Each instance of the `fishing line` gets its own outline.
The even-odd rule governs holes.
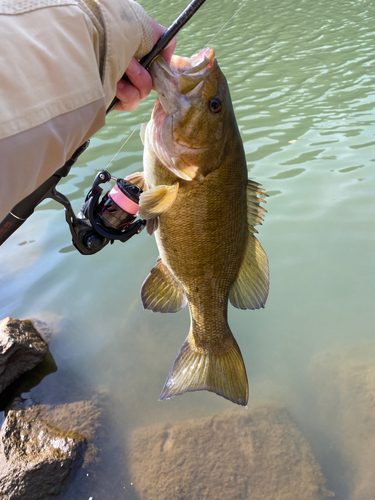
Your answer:
[[[203,4],[206,0],[192,0],[182,13],[180,15],[164,33],[157,42],[151,51],[143,57],[140,63],[144,68],[148,69],[156,57],[162,51],[193,15]],[[106,168],[111,164],[130,138],[143,122],[144,118],[148,113],[144,113],[141,121],[136,128],[130,135],[108,164]],[[106,112],[107,115],[114,107],[119,100],[115,97]],[[126,74],[123,79],[127,80]]]
[[[209,41],[205,47],[208,47],[211,42],[228,24],[237,14],[248,2],[250,0],[246,0],[240,7],[231,17]]]
[[[108,170],[109,167],[113,162],[117,156],[118,155],[135,132],[139,129],[143,122],[145,117],[148,113],[145,113],[142,117],[142,118],[138,125],[126,139],[120,148],[115,154],[111,160],[108,163],[105,169]],[[206,45],[206,48],[210,44],[215,37],[223,30],[238,13],[248,2],[250,0],[246,0],[220,29],[209,41]]]
[[[149,112],[145,112],[147,113],[144,113],[141,119],[141,120],[136,127],[126,139],[120,148],[115,154],[109,162],[105,168],[105,170],[108,170],[108,168],[112,163],[123,148],[130,139],[134,133],[138,130],[144,121],[145,117],[149,114]]]

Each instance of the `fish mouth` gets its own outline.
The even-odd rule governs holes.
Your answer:
[[[158,56],[151,67],[155,64],[161,67],[166,73],[172,77],[177,77],[181,75],[194,75],[198,74],[202,75],[213,65],[215,54],[214,48],[207,47],[190,57],[181,57],[177,55],[173,55],[169,67],[162,57]]]
[[[150,71],[157,92],[162,105],[167,114],[171,114],[176,108],[176,102],[181,95],[198,93],[200,88],[200,84],[213,69],[216,63],[214,49],[210,47],[206,47],[198,53],[189,58],[173,55],[169,66],[160,55],[157,57],[151,66]]]
[[[175,120],[180,109],[189,106],[188,101],[199,94],[206,78],[217,65],[214,51],[210,46],[189,58],[173,55],[169,66],[161,56],[157,57],[150,67],[150,73],[153,79],[154,87],[158,94],[158,99],[155,104],[152,116],[153,140],[156,154],[165,166],[179,177],[189,181],[196,176],[196,167],[189,169],[185,172],[176,169],[173,159],[163,137],[164,123],[168,116],[167,127],[173,143],[173,155],[180,158],[187,152],[193,152],[205,151],[207,147],[195,148],[185,143],[180,136],[178,140],[174,136]]]
[[[177,81],[178,88],[181,94],[186,94],[196,88],[200,82],[202,82],[207,75],[213,68],[215,61],[215,54],[214,49],[210,47],[206,47],[198,53],[189,58],[173,55],[169,67],[162,58],[160,62],[162,69],[173,79]]]

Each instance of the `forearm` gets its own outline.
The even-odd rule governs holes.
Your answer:
[[[133,55],[141,56],[153,46],[151,23],[144,11],[127,0],[102,0],[99,5],[88,0],[76,2],[51,2],[48,7],[39,8],[37,0],[31,10],[22,12],[18,9],[23,3],[15,1],[10,7],[0,7],[0,31],[2,35],[2,49],[0,53],[0,63],[3,70],[0,75],[0,91],[2,112],[0,118],[0,145],[2,181],[0,185],[0,221],[14,205],[31,192],[59,168],[79,145],[104,125],[106,107],[114,97],[117,82],[123,74]]]
[[[151,19],[140,5],[132,0],[102,0],[98,3],[94,0],[78,0],[81,7],[87,14],[92,22],[96,27],[99,35],[100,71],[107,107],[116,93],[116,85],[124,73],[129,64],[132,57],[139,59],[151,50],[154,42],[153,37],[153,29]]]

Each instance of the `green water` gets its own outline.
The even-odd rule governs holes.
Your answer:
[[[311,415],[314,404],[306,368],[314,353],[345,344],[359,344],[373,338],[375,281],[374,276],[375,235],[375,137],[375,40],[373,3],[368,0],[331,2],[326,0],[310,1],[251,0],[212,41],[221,68],[227,77],[247,157],[249,177],[262,184],[269,194],[266,217],[258,236],[269,257],[271,278],[270,295],[264,311],[241,311],[230,308],[229,323],[241,348],[250,380],[250,398],[277,401],[285,404],[303,431],[339,500],[348,500],[348,489],[335,474],[335,467]],[[142,309],[138,291],[158,255],[154,239],[143,233],[125,244],[117,243],[94,256],[84,257],[72,249],[63,210],[53,202],[43,204],[28,222],[0,248],[0,317],[42,317],[47,312],[65,317],[63,329],[52,339],[51,350],[61,373],[68,372],[80,383],[108,389],[118,443],[116,453],[123,456],[115,476],[100,476],[93,484],[81,475],[70,489],[71,496],[85,485],[83,499],[102,489],[100,499],[136,498],[126,480],[125,439],[136,426],[199,417],[232,408],[231,403],[208,392],[192,393],[163,402],[157,400],[175,357],[189,329],[189,315],[186,309],[175,315],[153,314]],[[112,114],[60,188],[78,211],[97,171],[105,167],[127,137],[150,112],[156,97],[154,92],[133,114]],[[179,36],[177,54],[189,56],[204,47],[241,5],[238,1],[208,0]],[[135,132],[108,170],[118,178],[142,169],[142,143]],[[167,27],[187,4],[181,0],[142,1],[150,15]]]

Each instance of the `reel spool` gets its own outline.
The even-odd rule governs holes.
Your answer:
[[[128,241],[131,237],[141,232],[146,225],[146,220],[137,219],[140,196],[143,192],[141,188],[124,179],[116,179],[108,172],[104,170],[98,173],[80,211],[76,217],[68,210],[65,215],[73,237],[73,244],[81,254],[87,255],[96,253],[109,243],[118,240],[122,242]],[[116,182],[115,186],[100,199],[103,191],[99,184],[109,182],[113,178]]]

